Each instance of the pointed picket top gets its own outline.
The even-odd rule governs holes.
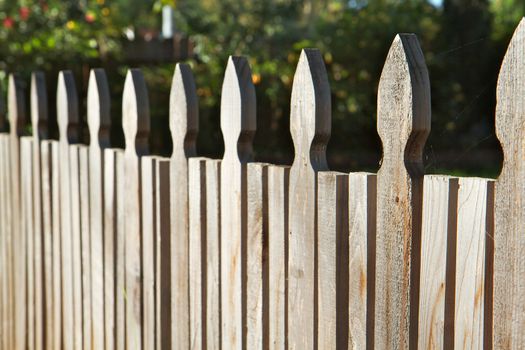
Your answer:
[[[180,63],[176,65],[171,87],[170,98],[170,117],[169,121],[173,144],[174,155],[178,152],[183,152],[185,158],[191,157],[196,155],[196,139],[198,131],[198,104],[195,84],[192,72],[188,64]]]
[[[97,145],[103,148],[109,147],[110,143],[109,135],[110,133],[110,125],[111,121],[110,116],[110,97],[109,88],[106,75],[104,69],[92,69],[90,73],[87,97],[87,119],[90,135],[90,141],[93,145]]]
[[[17,74],[10,74],[8,82],[8,115],[10,127],[10,134],[20,136],[24,134],[24,127],[27,122],[27,113],[22,80]]]
[[[292,91],[290,128],[295,150],[295,162],[300,160],[302,164],[309,163],[316,170],[327,170],[326,148],[331,132],[331,103],[330,88],[325,66],[320,51],[316,49],[304,49],[301,53],[294,77]]]
[[[225,158],[228,154],[237,156],[242,162],[250,160],[252,156],[252,143],[256,128],[256,102],[255,89],[252,80],[252,74],[246,57],[229,56],[228,62],[222,87],[221,106],[221,129],[223,134],[225,151]]]
[[[417,347],[418,337],[417,329],[418,319],[419,272],[421,225],[422,215],[423,177],[424,171],[422,159],[422,151],[430,129],[430,86],[427,68],[416,36],[412,34],[400,34],[395,37],[387,56],[380,79],[378,93],[377,128],[383,147],[383,159],[377,175],[377,214],[376,265],[383,267],[376,270],[376,285],[373,348],[394,348],[405,349]]]
[[[43,139],[48,138],[48,114],[47,93],[45,75],[42,71],[37,71],[32,73],[31,78],[31,93],[30,98],[33,135],[39,139]]]
[[[380,79],[378,91],[378,119],[377,124],[378,132],[383,144],[383,162],[393,161],[405,163],[409,172],[422,172],[422,153],[426,139],[430,130],[430,86],[427,68],[416,35],[412,34],[397,34],[391,46]]]
[[[150,130],[150,123],[149,100],[146,84],[142,72],[138,69],[130,69],[127,74],[124,87],[123,100],[122,122],[126,145],[126,150],[131,149],[135,151],[137,155],[144,155],[148,153],[148,138]]]
[[[78,99],[74,77],[71,71],[66,70],[59,72],[57,92],[57,119],[60,137],[60,141],[72,144],[79,142],[79,122]]]
[[[502,170],[495,185],[494,268],[494,315],[493,319],[494,331],[494,349],[519,349],[525,342],[523,331],[525,324],[525,283],[523,279],[523,271],[525,271],[525,260],[522,253],[525,248],[525,237],[522,232],[525,221],[525,188],[524,184],[525,172],[524,154],[525,148],[525,17],[517,27],[511,40],[501,66],[498,81],[495,123],[497,136],[501,144],[504,158]]]

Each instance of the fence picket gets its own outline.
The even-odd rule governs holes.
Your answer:
[[[268,166],[268,173],[268,263],[269,285],[269,297],[268,310],[269,316],[269,349],[282,350],[287,349],[287,339],[286,335],[287,329],[287,274],[288,264],[288,197],[289,167],[279,166]]]
[[[6,133],[0,133],[0,162],[1,166],[0,173],[0,222],[5,223],[0,225],[0,297],[0,345],[3,348],[8,348],[9,344],[9,327],[8,320],[10,319],[9,304],[9,293],[8,291],[11,286],[10,282],[8,278],[9,274],[10,262],[8,256],[10,249],[9,242],[7,237],[8,233],[7,225],[6,206],[7,208],[6,195],[7,187],[5,181],[5,172],[7,169],[8,159],[4,158],[5,139]],[[0,119],[5,117],[0,110]]]
[[[156,168],[155,172],[157,177],[155,181],[156,185],[156,215],[155,219],[156,223],[156,230],[155,235],[156,243],[156,265],[155,269],[157,290],[156,297],[156,349],[169,349],[168,345],[171,344],[171,326],[170,322],[171,310],[166,309],[166,305],[170,305],[171,292],[170,288],[171,284],[171,272],[170,267],[171,263],[170,254],[171,245],[170,200],[170,162],[169,158],[157,157],[155,164]]]
[[[77,143],[79,138],[78,125],[79,120],[77,95],[73,75],[70,71],[60,71],[57,90],[57,118],[59,129],[59,153],[60,161],[59,165],[60,171],[59,179],[60,189],[60,220],[62,283],[62,296],[63,318],[62,328],[63,346],[65,350],[82,347],[82,329],[81,320],[75,312],[75,301],[78,296],[75,292],[74,273],[77,269],[74,265],[74,243],[72,221],[72,209],[70,169],[70,149],[69,145]]]
[[[353,350],[364,349],[372,349],[373,337],[375,279],[375,245],[376,223],[376,175],[367,173],[349,173],[349,289],[349,339],[348,348]]]
[[[424,349],[446,349],[453,348],[454,318],[454,304],[455,282],[454,276],[457,223],[458,195],[458,179],[439,175],[428,175],[424,177],[423,192],[424,196],[423,201],[422,232],[421,243],[421,269],[419,328],[418,347]]]
[[[328,169],[326,159],[326,145],[330,136],[331,122],[331,105],[329,84],[322,56],[318,50],[307,49],[302,51],[294,78],[291,102],[290,128],[295,150],[295,157],[290,171],[289,184],[289,226],[288,285],[288,346],[293,349],[308,349],[317,347],[317,328],[316,281],[317,203],[317,172]]]
[[[246,330],[247,334],[246,347],[250,349],[268,349],[269,345],[268,294],[268,230],[268,165],[261,163],[249,163],[247,167],[247,220],[246,253]]]
[[[423,179],[422,150],[430,129],[430,87],[427,69],[416,36],[412,34],[402,34],[396,36],[388,54],[379,83],[377,129],[383,145],[383,156],[382,163],[377,175],[377,221],[376,266],[381,266],[376,271],[376,283],[374,348],[397,348],[401,349],[416,348],[418,340],[417,329],[418,323],[421,218]]]
[[[51,198],[52,218],[51,222],[52,232],[52,261],[53,267],[52,271],[53,277],[53,307],[54,323],[53,345],[52,349],[57,350],[62,349],[63,324],[62,309],[63,311],[62,274],[61,245],[62,245],[61,228],[61,206],[60,171],[61,167],[60,158],[60,143],[57,141],[49,141],[49,156],[51,164]]]
[[[189,211],[189,271],[190,305],[190,349],[206,349],[206,310],[205,306],[206,294],[206,251],[205,247],[206,243],[206,177],[205,160],[202,158],[189,158],[188,163]]]
[[[87,100],[87,119],[90,137],[89,154],[89,196],[90,204],[89,219],[91,254],[90,259],[91,267],[92,315],[93,349],[103,348],[105,343],[106,350],[114,347],[109,340],[109,335],[113,336],[113,313],[104,307],[105,297],[110,295],[112,291],[105,292],[109,287],[105,287],[104,270],[105,272],[104,257],[109,257],[104,251],[104,203],[105,189],[103,180],[104,168],[104,149],[110,146],[109,134],[110,122],[110,98],[107,80],[104,70],[100,69],[93,69],[90,73],[88,85]],[[104,337],[107,332],[108,337]]]
[[[8,115],[10,126],[10,142],[9,149],[12,171],[10,175],[11,192],[10,199],[11,212],[9,218],[11,226],[11,234],[13,245],[13,274],[12,279],[14,288],[12,292],[12,302],[14,306],[14,349],[25,349],[27,343],[26,334],[26,303],[25,299],[26,291],[26,266],[24,246],[25,244],[25,234],[21,230],[21,220],[20,192],[21,188],[20,181],[20,142],[19,137],[23,135],[23,129],[27,121],[26,108],[23,87],[23,83],[18,76],[11,74],[8,81]]]
[[[170,179],[171,187],[171,254],[171,287],[172,292],[171,305],[166,305],[172,312],[170,317],[171,329],[171,337],[165,338],[167,342],[173,340],[173,348],[182,350],[189,348],[190,344],[189,288],[189,247],[188,232],[189,228],[188,217],[188,177],[187,158],[196,155],[196,148],[195,144],[198,128],[198,109],[195,85],[191,71],[187,64],[176,64],[170,94],[170,114],[169,121],[173,144],[173,153],[171,157]],[[167,343],[166,346],[172,346]]]
[[[206,312],[206,345],[209,350],[221,349],[221,321],[220,274],[221,258],[220,254],[221,250],[220,213],[220,174],[221,160],[206,159],[206,219],[206,302],[205,306]]]
[[[349,181],[347,173],[325,172],[318,172],[317,213],[318,218],[317,227],[318,236],[317,243],[317,255],[318,263],[317,272],[318,280],[317,284],[318,320],[319,325],[318,334],[318,347],[322,349],[344,349],[348,348],[349,310],[348,306],[349,294],[348,269],[349,263],[348,254],[349,224],[348,217],[349,213],[348,194]]]
[[[41,140],[48,137],[48,127],[47,129],[48,118],[47,93],[45,83],[45,75],[41,72],[34,72],[31,77],[31,114],[33,134],[33,200],[34,246],[35,294],[35,349],[39,350],[44,348],[51,349],[51,343],[44,343],[46,336],[51,333],[52,322],[45,322],[44,318],[51,314],[51,307],[50,298],[52,289],[50,285],[46,283],[47,278],[46,275],[51,273],[51,267],[48,260],[46,265],[45,255],[46,249],[44,245],[43,220],[42,186],[41,167]],[[46,324],[46,330],[43,329]]]
[[[142,276],[141,267],[141,221],[142,217],[140,196],[141,190],[140,179],[141,157],[148,153],[148,136],[150,127],[149,104],[147,90],[141,70],[133,69],[128,71],[124,87],[122,113],[122,120],[126,146],[124,154],[124,178],[126,195],[125,208],[125,268],[126,281],[125,285],[126,307],[125,311],[126,323],[125,331],[126,335],[126,348],[137,349],[141,348],[143,339],[143,329],[142,320],[143,312],[142,307],[143,293],[141,281]]]
[[[225,150],[221,166],[221,183],[220,187],[221,199],[221,235],[228,238],[221,240],[221,273],[222,347],[226,349],[244,348],[246,344],[245,324],[246,320],[246,252],[241,248],[246,247],[247,214],[246,191],[246,163],[252,158],[252,141],[256,126],[255,90],[252,81],[250,68],[247,59],[243,57],[229,57],[222,87],[221,104],[221,129],[223,134]]]
[[[522,97],[525,93],[525,19],[522,19],[514,33],[502,63],[497,85],[496,124],[496,134],[502,146],[504,160],[501,174],[497,180],[495,190],[494,283],[494,349],[520,349],[525,343],[525,302],[525,281],[522,274],[525,269],[525,258],[522,253],[525,249],[525,236],[522,231],[525,226],[525,189],[523,183],[525,176],[525,167],[523,162],[525,131],[524,125],[525,103]]]

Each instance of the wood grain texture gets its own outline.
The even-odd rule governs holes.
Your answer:
[[[349,222],[348,217],[349,213],[348,196],[349,181],[347,174],[332,172],[318,172],[317,212],[318,220],[317,227],[318,237],[317,249],[318,265],[317,269],[318,279],[318,293],[317,297],[318,307],[318,349],[348,349],[349,311],[348,305],[349,295],[348,267],[349,263],[348,254]]]
[[[440,175],[428,175],[424,177],[423,198],[422,233],[421,242],[421,261],[419,330],[418,345],[420,349],[446,349],[453,348],[453,320],[455,281],[454,281],[457,222],[458,179]]]
[[[93,294],[96,293],[92,283],[93,273],[92,266],[92,253],[93,249],[90,222],[90,217],[91,201],[89,183],[89,147],[84,145],[79,145],[78,148],[79,195],[80,229],[81,259],[82,293],[82,314],[83,336],[83,349],[98,348],[93,345],[94,339],[94,328],[99,326],[92,319],[96,316],[93,307]]]
[[[62,313],[63,308],[62,299],[62,270],[61,247],[62,243],[61,230],[61,212],[60,199],[61,195],[60,184],[60,145],[58,141],[50,141],[49,146],[51,162],[51,198],[52,218],[51,222],[52,230],[52,246],[53,300],[53,322],[54,326],[53,333],[53,349],[57,350],[62,349],[63,320]]]
[[[270,165],[268,169],[268,261],[269,287],[269,300],[268,305],[269,321],[269,349],[287,349],[287,339],[286,335],[287,327],[287,296],[286,292],[287,288],[288,250],[288,197],[289,167]]]
[[[34,254],[35,296],[35,350],[44,349],[44,345],[45,334],[50,332],[50,327],[46,333],[44,329],[44,317],[51,311],[50,298],[50,289],[46,293],[45,283],[43,227],[42,181],[41,174],[41,157],[40,146],[41,140],[48,137],[47,129],[48,119],[47,93],[45,83],[45,75],[41,72],[34,72],[31,77],[31,88],[30,101],[33,136],[33,148],[32,152],[33,156],[33,212]]]
[[[269,292],[268,285],[268,182],[268,165],[263,163],[249,163],[247,167],[247,225],[246,248],[246,330],[247,334],[246,347],[250,349],[269,349],[269,321],[268,296]]]
[[[246,323],[246,281],[244,277],[246,272],[246,252],[242,250],[246,245],[247,214],[246,191],[246,163],[252,158],[252,142],[256,127],[256,106],[255,91],[251,77],[251,72],[247,59],[243,57],[229,57],[222,88],[221,105],[221,129],[223,134],[225,150],[221,166],[221,235],[225,238],[221,240],[221,269],[222,347],[226,349],[240,349],[246,347],[246,335],[244,331]]]
[[[205,160],[206,176],[205,174],[206,182],[206,302],[205,306],[206,312],[206,341],[207,349],[221,349],[221,293],[220,274],[221,258],[220,254],[221,250],[220,211],[220,174],[221,160],[207,159]]]
[[[60,219],[62,283],[62,305],[63,309],[62,336],[62,345],[65,350],[82,347],[82,328],[81,319],[75,313],[75,295],[74,272],[74,245],[72,220],[72,210],[70,170],[70,144],[76,144],[79,138],[78,131],[79,116],[78,111],[78,101],[73,74],[69,71],[61,71],[59,74],[57,92],[57,119],[59,130],[59,160],[60,207],[59,211]]]
[[[116,209],[116,224],[115,241],[116,247],[114,248],[115,254],[115,310],[115,348],[119,350],[126,349],[127,342],[126,341],[126,229],[125,225],[126,221],[126,209],[125,200],[127,192],[125,177],[124,158],[124,151],[120,150],[110,150],[114,157],[115,167],[115,173],[116,191],[115,195]]]
[[[74,347],[76,349],[83,349],[85,345],[90,345],[91,335],[91,320],[84,320],[85,312],[86,311],[89,317],[91,302],[89,284],[90,275],[89,256],[89,240],[86,240],[87,246],[84,253],[82,249],[81,225],[80,192],[80,145],[75,144],[69,146],[69,171],[67,175],[69,178],[69,186],[71,238],[71,254],[73,294],[73,305]],[[85,291],[83,289],[83,280],[85,276],[88,285]],[[83,266],[84,255],[87,261],[86,266]],[[87,269],[86,274],[83,273],[83,267]],[[89,334],[84,334],[84,330],[89,331]],[[88,294],[84,299],[84,291]],[[84,339],[86,335],[90,340]],[[83,327],[85,322],[87,329]],[[85,306],[87,310],[84,310]]]
[[[124,155],[124,170],[123,175],[125,186],[125,224],[125,269],[126,281],[125,285],[126,307],[125,311],[126,323],[126,348],[131,349],[140,349],[143,345],[143,328],[142,319],[143,315],[142,304],[143,299],[141,261],[141,233],[142,224],[140,175],[141,157],[148,153],[148,136],[150,128],[149,103],[146,85],[142,73],[136,69],[128,70],[124,87],[122,113],[123,128],[126,144]]]
[[[331,122],[331,110],[330,89],[322,56],[318,50],[302,50],[294,78],[291,101],[290,128],[295,150],[295,157],[290,171],[289,194],[289,240],[288,273],[288,345],[290,349],[308,349],[317,347],[316,265],[317,223],[317,172],[328,169],[326,158],[326,145],[330,136]]]
[[[170,158],[157,157],[155,164],[156,184],[156,214],[155,221],[156,267],[155,271],[156,277],[156,349],[168,349],[171,344],[171,322],[170,324],[171,310],[165,305],[171,305],[170,301],[171,297],[171,249],[170,196]]]
[[[525,113],[525,103],[522,97],[525,93],[525,19],[522,19],[511,40],[501,67],[498,80],[496,99],[496,134],[501,144],[504,158],[502,171],[496,182],[495,192],[494,281],[494,349],[520,349],[525,343],[525,283],[523,276],[525,269],[525,259],[522,253],[525,249],[525,236],[522,231],[525,224],[525,188],[522,181],[525,176],[525,145],[523,141],[525,137],[524,119]]]
[[[41,195],[43,247],[44,289],[44,314],[45,334],[44,349],[54,349],[54,335],[56,324],[56,316],[54,312],[53,258],[53,247],[52,202],[52,158],[51,141],[47,140],[43,140],[40,145],[40,153]]]
[[[485,294],[486,258],[487,238],[493,236],[493,230],[487,220],[487,214],[493,204],[493,182],[489,180],[476,178],[461,178],[459,183],[457,222],[456,265],[455,284],[454,349],[486,349],[483,341],[485,329]]]
[[[378,131],[383,147],[382,163],[377,176],[377,222],[376,265],[375,325],[374,348],[416,349],[418,341],[417,331],[418,323],[421,220],[423,167],[422,160],[422,150],[430,129],[430,87],[427,69],[416,36],[412,34],[402,34],[396,36],[388,54],[381,76],[378,92]]]
[[[349,313],[349,321],[348,348],[353,350],[364,349],[372,349],[374,313],[375,279],[375,245],[376,223],[376,175],[367,173],[349,173],[349,180],[349,269]]]
[[[100,69],[93,69],[90,73],[88,85],[87,100],[87,119],[90,137],[89,154],[89,194],[90,206],[89,217],[91,256],[91,279],[92,301],[92,313],[93,349],[103,348],[105,343],[108,347],[110,342],[105,342],[105,332],[113,335],[113,323],[105,319],[106,313],[104,306],[105,287],[104,282],[104,221],[105,217],[103,213],[104,209],[104,149],[110,146],[109,134],[110,130],[110,99],[109,88],[104,70]]]
[[[26,291],[26,279],[25,234],[20,231],[21,217],[20,194],[20,144],[19,137],[23,135],[23,130],[27,122],[27,110],[24,96],[23,83],[19,76],[11,74],[8,80],[8,89],[7,93],[8,103],[8,115],[10,127],[10,162],[12,169],[10,176],[11,190],[10,200],[11,208],[10,218],[11,226],[11,233],[13,240],[13,272],[12,281],[14,287],[12,290],[12,302],[14,306],[14,349],[25,349],[27,345],[26,308],[26,303],[25,299]]]
[[[104,306],[104,348],[107,350],[112,350],[116,348],[117,335],[116,330],[116,300],[118,291],[116,287],[117,283],[117,263],[118,259],[117,252],[117,230],[118,232],[117,219],[118,215],[117,208],[117,153],[123,151],[112,149],[103,149],[104,172],[103,177],[103,186],[104,200],[103,198],[104,245],[103,249],[104,255],[104,298],[103,302]]]
[[[8,215],[7,213],[9,205],[8,196],[9,183],[8,178],[8,171],[9,157],[7,153],[9,145],[9,134],[5,133],[0,133],[0,164],[2,164],[0,171],[0,219],[3,224],[0,227],[0,248],[2,257],[0,269],[1,307],[1,318],[0,345],[3,348],[11,348],[12,321],[11,300],[10,290],[13,286],[10,278],[11,274],[12,262],[11,258],[12,250],[10,228],[8,225]]]
[[[171,287],[172,292],[171,305],[165,305],[172,310],[171,319],[171,330],[173,345],[166,345],[175,349],[188,349],[190,342],[189,319],[189,274],[188,251],[189,247],[188,234],[188,179],[187,158],[196,155],[196,148],[195,144],[198,128],[198,105],[194,80],[189,66],[182,64],[177,64],[174,73],[170,95],[169,121],[173,144],[173,152],[171,158],[170,182],[171,200],[171,260]]]
[[[143,349],[155,349],[156,330],[155,329],[155,297],[156,293],[155,276],[155,253],[156,219],[156,181],[157,177],[156,172],[156,157],[152,156],[144,156],[141,160],[141,206],[142,238],[141,242],[142,266],[143,316]]]
[[[206,298],[206,225],[207,220],[206,213],[206,197],[205,160],[202,158],[189,158],[188,164],[189,218],[189,257],[190,321],[190,349],[206,349],[206,308],[205,306]]]
[[[21,252],[25,260],[26,289],[25,299],[19,300],[26,303],[26,321],[25,328],[27,349],[35,349],[35,295],[34,254],[33,207],[33,196],[32,185],[33,181],[32,160],[32,137],[26,136],[20,137],[20,173],[25,175],[21,177],[20,214],[20,231],[18,239],[21,246]]]

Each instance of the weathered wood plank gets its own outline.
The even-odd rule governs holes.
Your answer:
[[[45,329],[45,336],[44,349],[54,349],[54,339],[57,317],[54,312],[54,303],[53,258],[53,245],[54,239],[53,235],[52,214],[52,158],[51,141],[47,140],[43,140],[40,145],[41,159],[41,176],[42,222],[43,244],[44,285],[45,305],[44,317]]]
[[[60,215],[61,211],[60,200],[61,193],[60,188],[60,144],[56,141],[49,141],[49,145],[51,164],[51,202],[52,218],[51,222],[52,230],[52,252],[53,308],[53,349],[57,350],[62,349],[63,321],[62,312],[63,308],[62,291],[62,270],[61,247],[62,243],[61,230],[61,219]]]
[[[221,247],[220,214],[220,160],[206,159],[205,170],[206,168],[206,230],[206,302],[205,306],[206,312],[206,345],[208,350],[216,350],[221,349],[221,326],[220,269],[221,256],[220,255]]]
[[[383,144],[383,154],[382,163],[377,176],[377,221],[376,266],[382,267],[376,270],[375,318],[374,348],[416,349],[418,341],[418,328],[420,249],[423,177],[422,151],[430,128],[430,87],[427,69],[416,36],[412,34],[400,34],[394,39],[383,68],[378,91],[378,132]]]
[[[26,106],[24,97],[23,84],[22,80],[18,76],[11,74],[8,81],[8,115],[10,126],[10,163],[11,167],[10,180],[11,187],[10,194],[10,201],[11,209],[10,213],[11,233],[13,245],[13,271],[12,281],[14,287],[12,290],[12,302],[14,306],[14,349],[25,349],[27,345],[28,329],[27,330],[26,287],[25,232],[21,231],[21,222],[20,190],[21,186],[20,167],[20,145],[19,137],[23,135],[25,125],[27,121]]]
[[[455,284],[454,345],[454,349],[485,349],[484,339],[485,305],[485,284],[486,244],[487,238],[493,236],[493,230],[487,220],[487,214],[493,204],[493,182],[489,180],[476,178],[461,178],[459,182],[457,225],[456,259],[455,264],[456,269]]]
[[[190,349],[206,349],[206,310],[205,306],[206,294],[206,249],[206,197],[205,160],[202,158],[190,158],[188,161],[188,183],[189,205],[189,273],[190,305]]]
[[[349,300],[349,342],[348,348],[353,350],[364,349],[373,349],[374,298],[375,294],[375,245],[376,223],[376,175],[367,173],[349,173],[349,180]]]
[[[116,247],[114,248],[115,254],[115,270],[116,275],[115,282],[115,332],[116,336],[115,343],[115,348],[118,350],[126,349],[127,342],[126,341],[126,229],[125,225],[126,221],[126,198],[127,190],[125,178],[126,177],[124,165],[124,151],[120,150],[110,150],[114,157],[115,167],[115,175],[116,191],[115,195],[116,209],[116,222],[115,241]],[[110,155],[107,151],[106,155]]]
[[[156,349],[168,349],[171,344],[171,310],[165,305],[171,305],[170,301],[171,297],[171,243],[170,202],[170,158],[157,157],[155,173],[157,177],[155,182],[156,184],[156,230],[155,235],[156,243],[156,270],[155,268],[157,293],[156,297]]]
[[[225,150],[221,166],[221,233],[228,238],[221,241],[221,275],[222,341],[222,347],[226,349],[235,349],[246,347],[246,336],[245,331],[246,319],[246,252],[242,250],[246,245],[247,214],[246,191],[246,163],[252,158],[252,141],[256,126],[255,90],[251,78],[251,71],[247,60],[242,57],[229,57],[222,88],[221,105],[221,128],[224,139]]]
[[[246,347],[250,349],[269,349],[269,336],[268,279],[268,165],[261,163],[252,163],[247,165],[247,206],[246,269],[246,330],[247,334]]]
[[[11,264],[8,257],[9,252],[11,248],[8,237],[7,216],[6,212],[8,206],[6,193],[8,186],[6,175],[6,171],[9,167],[8,162],[9,159],[5,157],[4,150],[6,150],[9,135],[1,132],[0,137],[0,220],[3,224],[0,227],[0,251],[1,255],[0,266],[1,314],[0,335],[0,346],[7,349],[10,345],[10,328],[9,322],[11,315],[9,308],[10,303],[9,294],[9,290],[11,286],[11,282],[9,279],[10,274],[9,272]],[[0,119],[6,118],[1,111]]]
[[[143,348],[148,349],[155,349],[156,330],[155,329],[155,297],[156,293],[155,276],[155,238],[157,229],[156,226],[156,181],[157,177],[156,170],[156,156],[146,156],[141,158],[141,190],[142,238],[141,242],[142,260],[142,279],[143,301]]]
[[[78,175],[79,185],[78,192],[80,228],[81,257],[82,295],[82,314],[83,336],[83,349],[97,349],[94,345],[94,328],[97,324],[92,320],[95,315],[93,308],[93,296],[95,289],[92,283],[92,252],[93,248],[91,244],[90,213],[91,203],[89,183],[89,147],[81,145],[78,148]],[[102,286],[98,287],[102,289]]]
[[[70,168],[70,149],[69,145],[77,143],[79,138],[78,131],[78,124],[79,120],[77,95],[73,75],[70,71],[61,71],[58,78],[57,97],[57,118],[59,129],[59,155],[60,159],[59,163],[60,173],[59,177],[60,191],[60,220],[62,283],[62,303],[63,311],[62,334],[63,348],[67,350],[82,347],[82,327],[81,320],[75,312],[75,302],[76,298],[74,278],[74,243],[72,221],[72,210]]]
[[[41,175],[41,140],[48,137],[48,130],[47,126],[48,120],[47,93],[45,83],[45,75],[41,72],[34,72],[31,77],[31,113],[33,136],[33,203],[34,251],[35,293],[35,349],[51,348],[50,344],[44,344],[45,335],[51,333],[51,321],[46,332],[44,329],[44,317],[51,311],[50,296],[51,289],[46,289],[45,281],[46,279],[45,273],[46,273],[44,260],[45,254],[43,227],[42,178]]]
[[[23,298],[18,302],[25,302],[27,311],[25,328],[26,328],[26,342],[27,349],[35,349],[35,297],[34,254],[33,208],[33,196],[32,185],[33,181],[32,160],[32,137],[26,136],[20,137],[20,173],[25,175],[21,177],[20,212],[20,220],[21,218],[19,242],[22,248],[21,252],[25,258],[26,290],[25,301]]]
[[[269,290],[269,301],[268,305],[269,311],[269,349],[282,350],[287,349],[287,339],[286,335],[287,321],[287,297],[286,292],[287,288],[288,226],[288,195],[289,167],[279,166],[269,166],[268,171],[268,256]]]
[[[319,50],[303,50],[295,74],[292,92],[290,126],[295,152],[295,157],[290,172],[289,195],[289,226],[288,285],[288,344],[291,349],[306,349],[315,348],[317,343],[316,294],[315,288],[316,282],[317,202],[317,172],[328,169],[326,158],[326,144],[330,136],[331,122],[331,111],[330,90],[323,60]]]
[[[504,159],[502,171],[496,183],[495,191],[494,282],[494,349],[521,349],[525,343],[525,280],[522,275],[525,270],[525,258],[522,253],[525,249],[525,236],[522,231],[525,224],[525,188],[524,184],[525,172],[525,145],[523,141],[525,137],[524,119],[525,115],[525,103],[523,99],[525,92],[525,19],[522,19],[511,40],[502,64],[497,84],[496,133],[502,147]]]
[[[318,220],[317,224],[318,240],[317,238],[318,276],[318,321],[319,325],[318,334],[318,347],[324,349],[346,349],[348,345],[349,314],[348,301],[349,294],[348,269],[349,263],[348,254],[349,220],[348,190],[349,184],[348,175],[335,172],[318,172],[317,212]]]
[[[171,305],[166,305],[172,312],[170,321],[173,344],[166,344],[166,346],[181,350],[189,348],[190,340],[189,292],[188,233],[188,179],[187,158],[196,155],[195,143],[198,129],[198,108],[196,91],[192,73],[188,65],[177,63],[174,74],[170,94],[170,116],[169,121],[173,144],[173,152],[171,158],[170,183],[171,199],[170,203],[171,207],[171,288],[172,292]]]
[[[126,146],[124,154],[124,171],[123,175],[125,186],[125,268],[126,281],[125,285],[126,305],[125,313],[126,321],[126,347],[130,349],[138,349],[142,347],[143,341],[143,326],[142,322],[143,312],[142,308],[143,294],[141,281],[142,277],[141,260],[141,234],[142,224],[140,175],[141,157],[148,153],[148,137],[150,125],[148,93],[141,70],[133,69],[128,71],[124,87],[122,113],[122,120]]]
[[[73,298],[72,302],[73,310],[74,344],[74,349],[82,349],[84,345],[84,319],[83,306],[84,306],[82,281],[83,277],[82,266],[83,259],[80,214],[80,174],[79,170],[80,162],[80,145],[75,144],[68,147],[69,157],[69,170],[67,174],[69,178],[70,222],[71,247],[72,291]],[[85,306],[90,307],[90,294],[86,298]],[[88,270],[85,278],[89,280],[90,274]],[[89,263],[85,266],[89,271]],[[91,334],[86,334],[87,337],[91,338]],[[89,245],[86,249],[89,253]],[[87,325],[90,326],[90,319]]]
[[[457,224],[458,190],[458,179],[440,175],[428,175],[424,177],[423,198],[422,233],[421,242],[421,269],[419,329],[418,348],[423,349],[449,349],[453,348],[454,325],[453,321],[455,278],[454,280]]]
[[[112,149],[105,149],[103,152],[104,172],[103,177],[103,192],[104,196],[103,203],[104,240],[103,244],[104,258],[104,298],[103,302],[104,306],[104,348],[107,350],[112,350],[116,348],[117,335],[116,330],[116,301],[117,295],[121,295],[116,287],[117,283],[117,263],[118,259],[117,252],[117,232],[118,228],[117,223],[117,189],[118,185],[117,180],[117,153],[123,151]]]
[[[109,258],[112,262],[112,258],[104,253],[104,229],[105,225],[104,204],[105,189],[103,180],[104,168],[104,149],[110,146],[109,134],[110,130],[110,98],[107,80],[104,70],[100,69],[93,69],[90,73],[87,97],[87,119],[90,137],[89,154],[89,197],[90,201],[89,224],[90,228],[91,262],[92,315],[93,349],[100,349],[106,345],[106,349],[112,349],[111,343],[105,336],[105,332],[114,337],[112,316],[104,307],[105,284],[104,273],[104,257]]]

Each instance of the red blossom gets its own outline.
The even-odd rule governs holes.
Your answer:
[[[21,7],[19,11],[20,15],[20,17],[23,21],[27,20],[30,14],[30,9],[27,7]]]
[[[10,17],[6,17],[3,21],[3,24],[4,28],[10,29],[12,28],[14,24],[14,20]]]
[[[94,14],[90,12],[88,12],[87,14],[86,12],[85,18],[86,22],[90,23],[94,22],[96,18]]]

